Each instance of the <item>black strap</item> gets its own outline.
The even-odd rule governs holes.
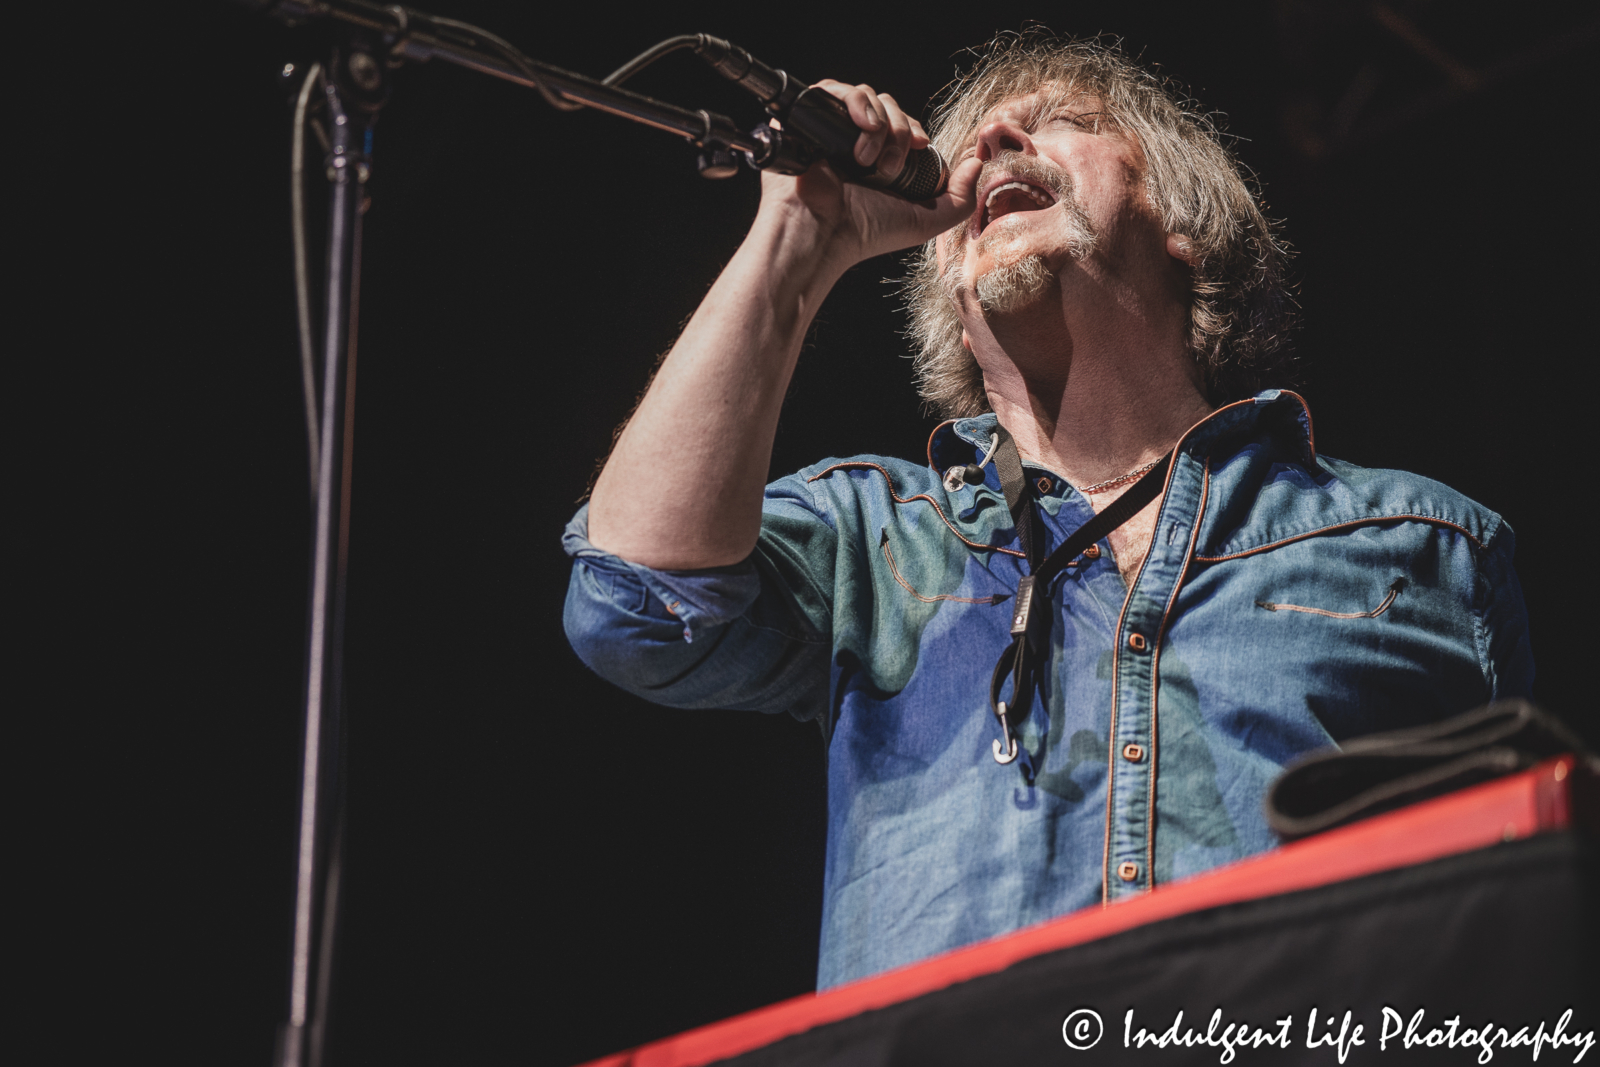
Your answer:
[[[1068,564],[1088,548],[1128,521],[1161,493],[1172,460],[1170,455],[1164,457],[1117,499],[1075,531],[1039,566],[1032,569],[1036,584],[1045,585]]]
[[[1002,654],[991,677],[991,707],[1002,726],[1003,740],[994,742],[995,759],[1003,764],[1015,761],[1020,747],[1014,735],[1031,692],[1030,651],[1041,654],[1048,635],[1048,587],[1052,579],[1088,548],[1131,519],[1162,492],[1172,456],[1165,456],[1116,500],[1077,529],[1041,563],[1038,557],[1045,539],[1032,495],[1027,492],[1019,454],[1011,436],[1000,426],[1000,443],[993,459],[1031,572],[1020,580],[1012,611],[1012,642]],[[998,699],[1008,673],[1012,679],[1012,700],[1004,704]]]
[[[999,441],[992,459],[1020,541],[1031,571],[1038,562],[1043,543],[1042,532],[1036,525],[1032,496],[1027,492],[1021,459],[1013,439],[1006,429],[997,423],[996,430]]]

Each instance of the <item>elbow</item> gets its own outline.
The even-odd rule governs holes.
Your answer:
[[[627,690],[643,694],[666,683],[683,669],[680,660],[690,651],[683,638],[683,624],[669,616],[658,618],[649,611],[649,593],[631,576],[591,570],[580,562],[574,565],[562,618],[568,642],[581,661],[598,675]]]

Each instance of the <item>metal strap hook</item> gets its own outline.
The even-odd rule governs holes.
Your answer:
[[[997,706],[1001,727],[1004,746],[1001,739],[991,742],[994,759],[998,764],[1007,765],[1015,761],[1020,752],[1020,746],[1011,728],[1007,718],[1007,704],[1002,701]]]

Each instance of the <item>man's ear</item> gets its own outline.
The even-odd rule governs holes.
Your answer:
[[[961,342],[962,345],[969,355],[973,353],[973,348],[970,336],[964,327],[962,331]]]
[[[1190,267],[1195,266],[1197,258],[1193,241],[1186,235],[1174,233],[1166,235],[1166,250],[1169,255]]]

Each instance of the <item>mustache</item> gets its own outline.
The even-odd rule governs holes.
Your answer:
[[[1004,172],[1022,180],[1034,183],[1050,191],[1058,200],[1071,198],[1073,191],[1073,183],[1067,172],[1035,156],[1013,151],[1004,151],[993,157],[985,163],[980,172],[977,188],[983,189],[996,174]]]
[[[1083,213],[1074,198],[1074,184],[1068,173],[1036,156],[1009,150],[1000,153],[985,162],[980,172],[975,188],[982,190],[998,174],[1003,172],[1022,180],[1036,184],[1052,193],[1059,203],[1066,203],[1068,213],[1079,216]],[[960,259],[969,238],[968,232],[969,218],[945,233],[946,272]],[[985,209],[980,203],[974,210],[980,212]]]

